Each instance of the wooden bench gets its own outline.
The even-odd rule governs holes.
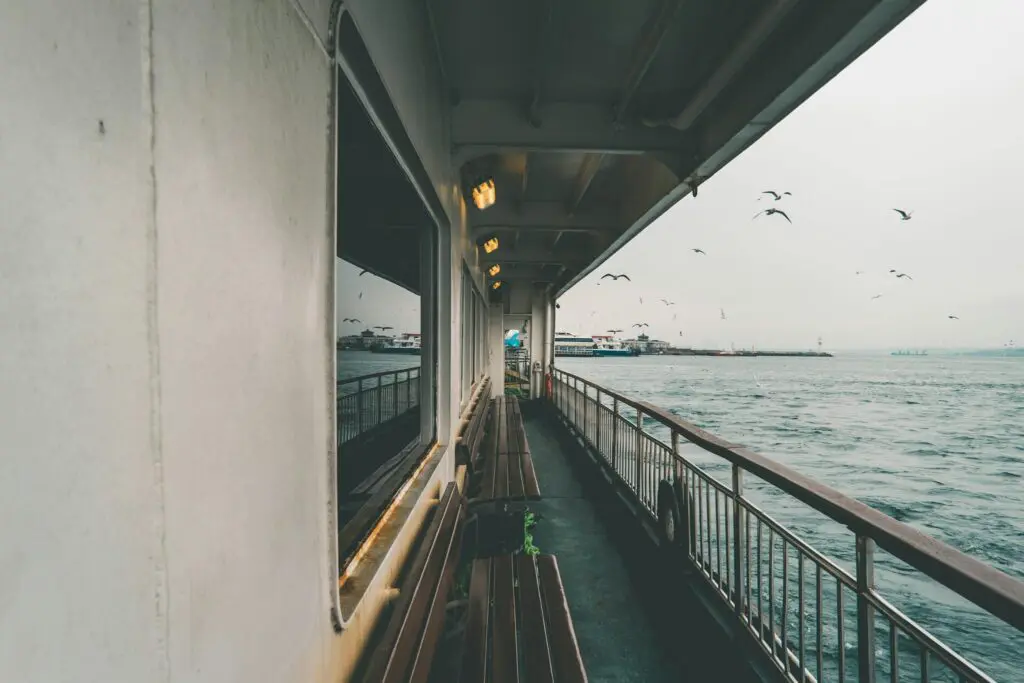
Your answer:
[[[467,465],[478,459],[480,448],[484,438],[490,401],[490,383],[489,378],[485,378],[467,409],[468,416],[463,419],[465,424],[458,437],[456,444],[456,465]]]
[[[445,489],[400,587],[399,594],[380,639],[376,644],[362,679],[366,683],[426,682],[443,629],[446,605],[459,559],[465,511],[464,499],[452,481]]]
[[[493,400],[490,412],[490,424],[486,440],[473,470],[480,471],[480,493],[473,502],[504,499],[518,500],[527,499],[539,499],[541,495],[526,435],[519,403],[515,396],[502,396]]]
[[[466,630],[460,683],[586,683],[587,677],[575,635],[555,556],[518,554],[476,559],[472,563]]]

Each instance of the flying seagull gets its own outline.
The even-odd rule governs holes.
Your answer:
[[[857,271],[856,270],[855,275],[860,276],[858,275],[864,274],[865,271]]]
[[[882,297],[884,295],[880,294],[878,294],[876,295],[871,297],[871,300],[874,300]]]
[[[343,318],[343,322],[361,323],[362,321],[358,319],[354,318]]]
[[[647,327],[649,327],[650,326],[646,323],[640,323],[636,324],[631,325],[636,328]]]
[[[898,278],[905,278],[911,280],[913,280],[913,278],[907,274],[905,273],[899,273],[895,276]]]
[[[611,278],[617,281],[618,279],[623,278],[627,280],[627,281],[631,281],[631,278],[626,274],[619,274],[605,273],[600,279]]]
[[[900,215],[900,220],[905,221],[910,220],[913,212],[911,211],[906,211],[896,208],[891,209],[896,212]]]
[[[953,315],[949,315],[948,318],[951,319],[955,320],[959,320],[959,318],[957,316]]]
[[[783,196],[792,196],[792,193],[788,191],[782,192],[781,194],[775,191],[769,190],[767,191],[762,191],[760,195],[771,195],[775,201],[779,201]]]
[[[607,333],[614,334],[619,333],[623,331],[622,329],[610,329],[606,331],[609,332]]]
[[[363,292],[360,292],[357,298],[361,300],[363,296]]]
[[[668,306],[675,305],[675,302],[671,302],[666,299],[663,298],[659,300]]]
[[[693,248],[692,251],[695,253],[699,254],[706,255],[706,251],[705,253],[702,249],[697,248]]]
[[[385,331],[394,329],[393,327],[389,326],[374,326],[373,330],[374,329],[378,329],[382,331]]]
[[[720,316],[722,320],[723,320],[727,319],[724,311],[725,310],[720,308]]]
[[[788,222],[792,223],[792,222],[788,215],[784,211],[777,209],[773,208],[769,208],[760,212],[753,217],[755,219],[763,214],[769,216],[776,214],[783,216]]]

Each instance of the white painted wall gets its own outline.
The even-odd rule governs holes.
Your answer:
[[[340,639],[331,630],[326,507],[331,343],[329,286],[333,252],[327,213],[329,64],[289,1],[198,0],[194,2],[102,0],[81,2],[0,3],[0,357],[0,680],[24,682],[333,681]]]
[[[164,681],[167,645],[165,564],[158,539],[163,523],[157,442],[159,420],[153,420],[153,395],[159,391],[159,372],[154,350],[155,326],[151,317],[154,228],[148,170],[150,162],[148,118],[141,115],[146,100],[142,22],[137,1],[107,2],[71,7],[59,0],[0,4],[0,278],[0,680],[31,683],[85,681]]]
[[[489,304],[487,343],[488,364],[492,397],[497,397],[504,394],[504,325],[503,304]]]

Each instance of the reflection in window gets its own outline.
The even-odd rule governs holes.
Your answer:
[[[337,413],[339,526],[343,529],[349,522],[357,521],[362,511],[368,519],[375,519],[380,508],[400,485],[420,440],[420,386],[422,359],[420,297],[406,289],[341,259],[336,259]],[[363,530],[359,529],[348,535],[356,538]]]

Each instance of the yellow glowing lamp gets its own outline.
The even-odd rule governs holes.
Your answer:
[[[494,204],[496,199],[496,193],[495,184],[493,178],[488,178],[474,187],[472,191],[472,197],[475,205],[479,210],[484,210]]]
[[[484,247],[485,253],[491,253],[495,251],[499,246],[499,241],[497,237],[492,237],[484,242],[482,246]]]
[[[497,290],[498,289],[502,286],[502,282],[500,281],[495,281],[491,286],[493,290]]]
[[[500,273],[501,268],[499,264],[494,264],[489,268],[487,272],[489,276],[493,277]]]

